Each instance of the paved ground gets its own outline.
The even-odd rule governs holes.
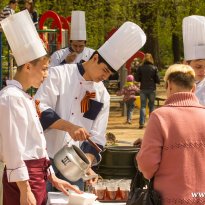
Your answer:
[[[120,108],[119,103],[111,103],[110,113],[108,125],[107,130],[107,132],[111,132],[115,135],[117,140],[124,141],[133,142],[138,138],[142,138],[144,133],[145,128],[143,129],[139,129],[139,109],[137,108],[135,108],[133,115],[133,120],[131,125],[129,124],[125,124],[126,118],[125,116],[122,116],[122,108]],[[165,91],[163,83],[157,87],[157,96],[161,96],[165,97]],[[117,143],[117,145],[127,145],[125,144],[121,144]],[[147,119],[146,122],[148,120],[148,116],[147,115]],[[161,106],[163,103],[164,102],[161,102]],[[146,128],[146,123],[145,126]]]

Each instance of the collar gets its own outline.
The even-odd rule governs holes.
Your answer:
[[[79,72],[81,75],[82,77],[84,75],[85,71],[83,66],[82,63],[77,63],[77,65]]]
[[[7,80],[6,83],[8,85],[12,85],[17,87],[22,90],[23,90],[23,87],[22,86],[18,81],[14,80]]]
[[[198,100],[194,93],[188,92],[178,92],[173,94],[165,101],[165,105],[163,106],[184,107],[190,107],[188,106],[194,107],[192,106],[197,107],[202,107],[204,106],[200,105]]]

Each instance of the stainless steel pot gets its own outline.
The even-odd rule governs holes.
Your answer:
[[[67,145],[66,145],[56,153],[54,157],[54,161],[55,165],[64,177],[71,181],[76,181],[80,179],[81,178],[84,180],[88,180],[97,176],[98,175],[87,175],[86,173],[88,170],[90,166],[89,160],[88,159],[81,149],[74,145],[69,146]]]

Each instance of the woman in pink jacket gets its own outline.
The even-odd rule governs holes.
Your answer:
[[[205,197],[203,197],[205,190],[205,168],[204,164],[205,154],[205,134],[204,130],[205,126],[205,107],[199,104],[199,102],[194,93],[195,89],[194,72],[190,66],[178,64],[169,67],[165,75],[166,90],[168,99],[166,100],[165,105],[160,108],[153,111],[148,122],[142,142],[141,149],[137,156],[137,161],[139,169],[143,174],[145,178],[150,179],[154,176],[154,189],[161,194],[163,205],[180,204],[205,205]]]

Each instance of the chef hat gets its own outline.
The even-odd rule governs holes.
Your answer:
[[[137,25],[134,23],[130,22],[126,22],[98,49],[98,52],[107,63],[116,71],[131,57],[145,44],[146,40],[146,36],[142,29]]]
[[[185,17],[183,20],[183,36],[184,52],[184,56],[185,60],[190,60],[205,59],[205,17],[203,16],[192,15],[192,16]]]
[[[6,18],[0,22],[3,30],[6,36],[8,42],[10,46],[15,59],[18,66],[19,66],[46,55],[46,52],[44,48],[40,38],[38,34],[28,11],[29,10],[26,10],[19,12]]]
[[[86,27],[85,16],[85,12],[83,11],[72,11],[71,18],[71,27],[70,40],[86,40]]]

